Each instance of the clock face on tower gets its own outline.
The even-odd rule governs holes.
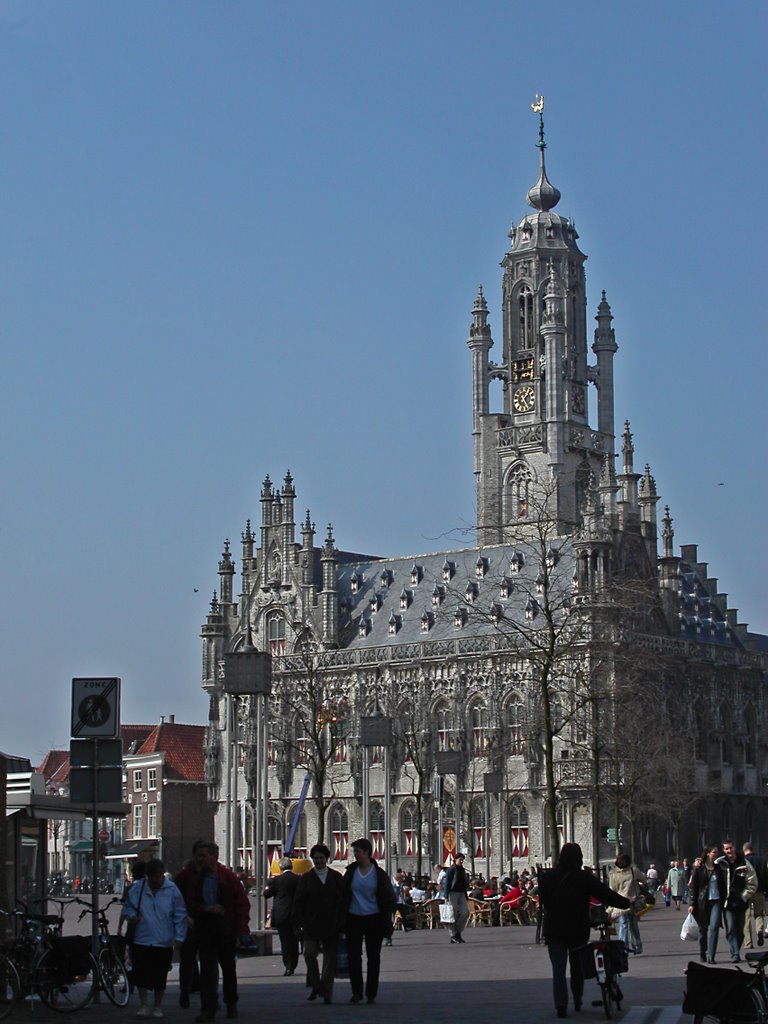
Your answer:
[[[516,389],[514,393],[513,400],[514,407],[517,412],[529,412],[534,408],[535,402],[535,393],[533,388],[529,385],[525,385]]]

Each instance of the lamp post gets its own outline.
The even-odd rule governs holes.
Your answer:
[[[265,924],[265,901],[262,894],[266,881],[266,853],[268,786],[268,704],[271,691],[271,653],[257,651],[250,646],[235,652],[225,654],[224,689],[232,706],[236,697],[250,696],[253,730],[248,752],[248,782],[254,809],[253,818],[254,825],[253,864],[256,892],[256,929],[263,932]],[[237,851],[237,839],[239,806],[235,796],[227,807],[230,856]],[[238,771],[239,758],[235,758],[234,772]]]
[[[385,858],[389,861],[388,845],[391,840],[391,791],[390,754],[393,741],[392,730],[392,718],[384,715],[377,709],[377,714],[361,717],[360,730],[360,743],[363,748],[362,794],[363,798],[363,833],[367,839],[370,834],[370,748],[381,746],[384,750],[384,772]]]
[[[444,853],[444,829],[443,814],[444,776],[452,773],[456,778],[455,811],[456,850],[460,852],[459,842],[460,832],[460,810],[458,780],[462,762],[461,752],[457,750],[436,751],[435,760],[435,774],[442,780],[435,784],[435,793],[439,792],[438,819],[438,847],[440,855],[440,860],[442,864]]]

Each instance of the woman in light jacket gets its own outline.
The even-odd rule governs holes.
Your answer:
[[[641,894],[640,886],[646,884],[646,877],[644,873],[632,865],[629,856],[621,853],[616,859],[614,868],[609,875],[609,886],[614,890],[629,900],[632,905]],[[635,954],[642,954],[642,942],[640,936],[638,919],[634,909],[631,905],[628,910],[619,910],[613,911],[618,923],[618,939],[624,942],[626,950]]]
[[[180,946],[186,936],[187,924],[187,910],[183,897],[174,883],[165,878],[163,862],[154,859],[147,862],[144,878],[132,886],[127,898],[124,910],[125,920],[137,924],[132,949],[133,971],[141,1005],[136,1015],[140,1018],[163,1018],[161,1006],[172,961],[174,945]],[[155,1003],[150,1011],[148,1004],[148,993],[151,989]]]

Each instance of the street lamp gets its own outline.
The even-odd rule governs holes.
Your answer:
[[[361,717],[360,730],[360,743],[363,748],[363,770],[362,774],[363,790],[363,834],[367,839],[370,834],[370,751],[372,747],[382,747],[384,751],[384,773],[385,857],[390,860],[386,849],[391,837],[391,796],[390,751],[393,743],[392,728],[392,717],[383,715],[377,707],[377,714]]]
[[[271,653],[254,650],[250,647],[225,654],[224,690],[227,695],[227,722],[231,728],[231,716],[236,697],[247,696],[251,698],[251,719],[255,718],[252,749],[248,764],[252,768],[248,781],[251,787],[254,807],[254,871],[256,892],[256,928],[262,932],[265,926],[265,901],[262,894],[266,881],[266,851],[268,788],[268,704],[271,693]],[[233,868],[237,852],[238,804],[236,793],[236,779],[239,768],[239,758],[235,756],[232,774],[228,772],[227,787],[227,818],[228,858]],[[237,723],[235,722],[234,744],[237,752]]]

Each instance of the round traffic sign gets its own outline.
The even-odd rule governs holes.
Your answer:
[[[110,839],[110,833],[107,829],[103,829],[99,831],[98,836],[100,842],[105,843]]]

